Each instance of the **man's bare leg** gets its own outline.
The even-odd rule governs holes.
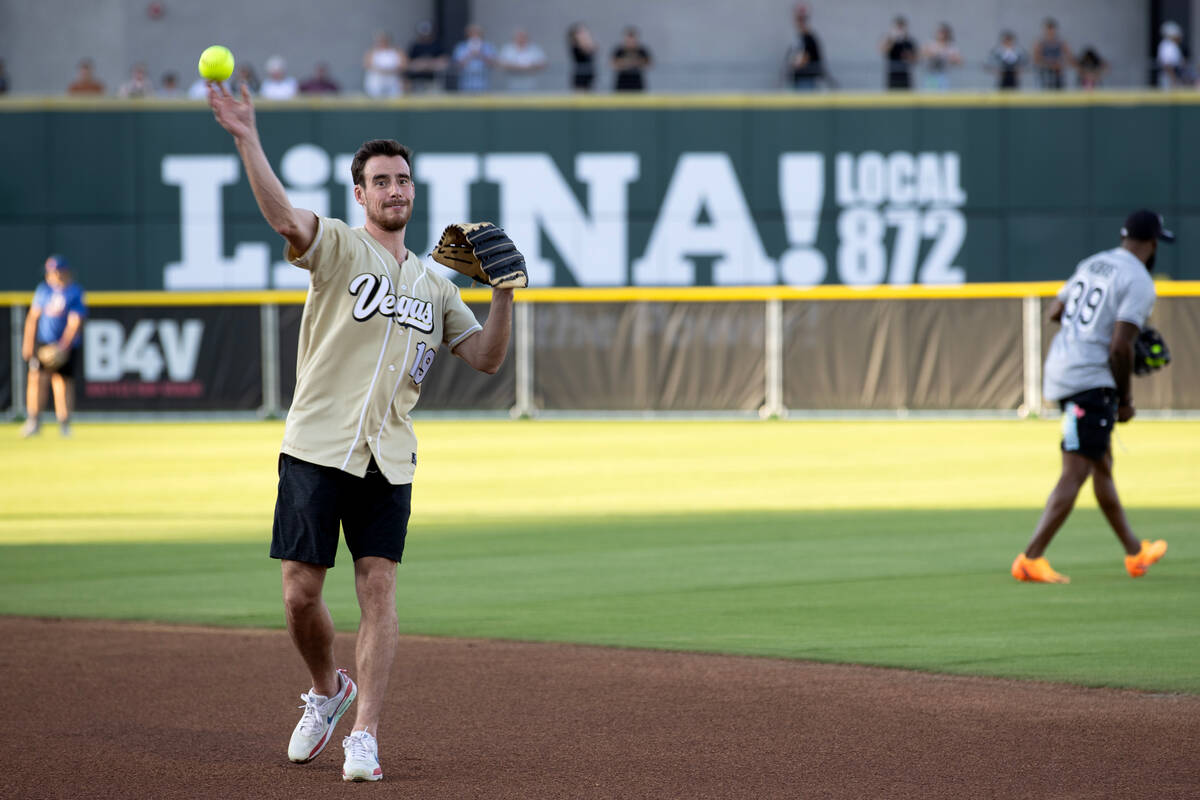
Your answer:
[[[1079,492],[1091,472],[1095,462],[1077,454],[1064,452],[1062,456],[1062,470],[1059,480],[1049,496],[1045,508],[1032,537],[1025,551],[1025,555],[1031,559],[1040,558],[1073,509]]]
[[[1130,527],[1118,495],[1112,471],[1113,461],[1111,450],[1100,462],[1096,462],[1092,475],[1094,494],[1099,505],[1114,532],[1120,540],[1127,555],[1137,555],[1141,549],[1141,543]]]
[[[364,557],[355,561],[356,590],[361,611],[361,617],[356,648],[356,663],[359,692],[354,731],[364,730],[378,737],[378,726],[384,703],[392,665],[399,638],[395,596],[397,562],[381,557]]]
[[[61,424],[69,421],[73,408],[73,385],[71,380],[58,373],[54,373],[50,377],[57,421]]]
[[[26,405],[27,419],[22,431],[26,435],[37,432],[40,426],[40,416],[44,400],[49,394],[49,375],[43,370],[30,370],[27,375]]]
[[[339,681],[335,670],[333,647],[335,631],[331,615],[321,595],[327,569],[321,566],[284,559],[281,563],[283,593],[288,632],[312,676],[312,688],[320,695],[331,697],[339,691]]]

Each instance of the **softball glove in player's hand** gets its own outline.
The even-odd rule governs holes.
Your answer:
[[[489,222],[475,223],[458,223],[447,226],[431,256],[434,260],[479,282],[498,288],[525,288],[528,284],[528,276],[524,258],[503,230]]]
[[[1171,359],[1170,353],[1166,343],[1161,334],[1155,328],[1147,327],[1141,330],[1134,343],[1134,349],[1133,372],[1137,375],[1146,375],[1161,368],[1170,363]]]
[[[36,352],[37,358],[43,368],[51,370],[56,370],[62,367],[66,362],[70,354],[69,349],[61,348],[55,344],[46,344],[39,346]]]

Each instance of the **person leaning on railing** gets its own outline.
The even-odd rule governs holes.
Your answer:
[[[105,85],[95,77],[93,61],[85,58],[78,63],[75,78],[67,89],[67,93],[73,95],[103,95],[105,91]]]
[[[796,31],[794,40],[787,53],[787,68],[790,73],[792,88],[799,91],[806,91],[816,89],[818,80],[824,76],[824,66],[819,40],[809,25],[810,11],[806,4],[798,3],[794,10],[794,20]]]
[[[906,90],[912,88],[912,65],[916,62],[918,51],[917,43],[908,32],[907,21],[903,16],[896,16],[891,28],[880,44],[880,50],[885,60],[885,87],[890,90]]]
[[[572,90],[581,92],[590,91],[594,88],[594,83],[596,74],[595,63],[596,44],[590,32],[583,23],[574,23],[567,30],[567,48],[571,58],[571,77],[569,85]]]

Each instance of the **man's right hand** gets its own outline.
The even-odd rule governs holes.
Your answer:
[[[1135,408],[1130,404],[1123,403],[1118,406],[1117,421],[1121,423],[1127,422],[1135,416],[1136,412]]]
[[[238,141],[257,135],[254,109],[246,84],[241,85],[241,102],[234,98],[222,84],[209,81],[208,89],[208,100],[218,123]]]

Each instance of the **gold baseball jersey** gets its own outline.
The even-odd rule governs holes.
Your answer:
[[[314,242],[301,256],[285,244],[285,259],[312,273],[299,331],[296,390],[286,421],[282,452],[312,463],[333,467],[361,477],[365,474],[372,455],[387,480],[393,484],[411,483],[416,467],[417,442],[409,413],[418,399],[421,385],[434,367],[440,343],[450,350],[481,327],[452,282],[428,269],[411,250],[401,264],[363,228],[351,228],[341,220],[320,217]]]

